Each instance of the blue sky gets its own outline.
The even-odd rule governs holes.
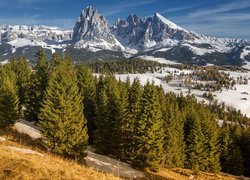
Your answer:
[[[183,27],[189,30],[192,30],[198,33],[220,37],[241,38],[250,39],[250,0],[203,0],[199,1],[195,0],[177,0],[173,1],[161,0],[0,0],[0,25],[12,24],[39,25],[43,25],[58,26],[64,29],[72,29],[76,20],[79,15],[81,10],[90,5],[98,8],[101,13],[108,18],[109,23],[111,24],[119,17],[124,20],[129,14],[136,14],[142,17],[151,16],[154,12],[158,12],[170,20]]]

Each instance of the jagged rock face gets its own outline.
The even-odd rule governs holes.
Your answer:
[[[4,42],[6,43],[15,40],[19,38],[23,38],[32,40],[41,41],[52,41],[56,42],[70,40],[72,39],[72,31],[65,31],[59,30],[59,28],[43,26],[23,26],[19,25],[21,26],[4,26],[0,27],[0,42]]]
[[[112,28],[113,33],[117,39],[124,43],[123,46],[129,46],[132,48],[136,47],[142,50],[151,46],[157,46],[157,44],[161,43],[165,40],[181,41],[186,40],[193,40],[196,38],[200,38],[196,34],[188,31],[179,27],[173,23],[169,21],[157,13],[155,13],[153,17],[149,17],[143,20],[136,15],[132,15],[128,16],[127,20],[123,21],[118,19]]]
[[[74,42],[82,41],[99,41],[104,40],[108,42],[109,43],[115,43],[115,40],[113,36],[110,32],[109,26],[107,21],[105,17],[99,14],[98,10],[95,9],[91,7],[87,7],[86,9],[82,11],[76,23],[74,28],[73,39]]]

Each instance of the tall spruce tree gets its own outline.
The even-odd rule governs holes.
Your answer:
[[[15,74],[13,71],[6,68],[1,68],[0,66],[0,127],[8,127],[14,124],[20,117],[19,105],[18,90],[16,83],[16,79]]]
[[[243,162],[241,152],[238,146],[236,145],[235,140],[232,135],[229,127],[228,122],[224,121],[223,126],[221,129],[220,136],[220,143],[221,147],[220,148],[221,152],[220,159],[222,170],[224,172],[236,175],[242,175],[243,173]]]
[[[242,153],[243,162],[244,168],[244,174],[245,176],[250,177],[250,127],[248,127],[243,133],[243,134],[240,141],[240,149]]]
[[[120,139],[119,135],[120,135],[119,129],[121,117],[121,111],[120,94],[117,80],[116,80],[115,76],[111,75],[107,75],[106,77],[107,87],[107,92],[108,102],[107,107],[108,105],[107,111],[107,115],[106,115],[108,119],[109,129],[108,133],[109,133],[108,137],[108,142],[106,145],[112,155],[119,156],[119,151],[118,153],[117,149],[120,145]]]
[[[164,135],[163,128],[163,122],[160,104],[159,105],[159,100],[156,87],[147,82],[147,83],[144,87],[144,89],[140,103],[141,109],[138,116],[138,120],[135,123],[135,137],[134,158],[132,161],[133,166],[140,168],[148,168],[152,170],[157,170],[161,167],[161,163],[163,156],[163,139]]]
[[[31,75],[31,69],[26,58],[22,57],[21,57],[16,60],[15,59],[11,60],[9,64],[6,66],[9,66],[11,70],[13,70],[15,73],[17,78],[16,80],[18,88],[18,94],[20,102],[20,106],[25,106],[26,99],[24,98],[28,97],[26,95],[30,79]]]
[[[62,60],[60,56],[56,53],[53,53],[52,56],[52,58],[50,62],[50,69],[52,70],[53,69],[58,65],[59,65],[61,60]]]
[[[199,116],[198,113],[193,110],[190,110],[187,115],[185,124],[186,146],[186,167],[195,171],[201,171],[205,169],[204,164],[205,159],[204,136],[202,129],[201,121]]]
[[[129,111],[128,106],[129,108],[128,93],[129,87],[130,85],[128,81],[126,82],[119,81],[120,101],[120,118],[118,127],[118,131],[120,139],[118,141],[118,153],[119,158],[125,161],[128,160],[130,160],[131,152],[131,130],[130,132],[131,127],[130,126]]]
[[[127,140],[126,144],[127,146],[126,151],[128,155],[128,160],[130,160],[130,161],[136,157],[133,157],[134,153],[134,148],[136,144],[135,139],[135,135],[136,129],[135,124],[138,119],[139,114],[141,109],[140,103],[142,94],[142,88],[139,79],[134,79],[134,80],[131,86],[128,90],[128,120],[126,138]]]
[[[97,109],[96,107],[95,125],[96,128],[94,134],[94,144],[96,148],[97,152],[101,153],[102,154],[107,154],[109,153],[109,149],[107,148],[108,140],[109,133],[108,132],[110,127],[109,125],[107,113],[108,113],[108,97],[106,91],[107,93],[107,84],[103,75],[101,75],[99,79],[99,81],[97,85],[96,100]]]
[[[185,157],[185,152],[184,131],[184,121],[182,116],[178,109],[178,104],[173,102],[172,104],[168,106],[168,111],[166,117],[166,119],[164,119],[165,139],[164,149],[165,161],[165,166],[168,167],[184,167]]]
[[[83,97],[84,110],[84,114],[88,122],[88,129],[89,141],[92,145],[93,141],[93,136],[95,128],[94,122],[96,109],[96,83],[93,75],[89,68],[85,65],[84,66],[83,64],[78,66],[77,71],[78,82],[80,91],[84,98]]]
[[[42,102],[44,98],[44,94],[48,83],[49,74],[48,63],[46,58],[46,54],[44,49],[40,49],[36,54],[37,64],[35,68],[35,73],[31,75],[31,79],[29,83],[28,91],[27,92],[26,105],[26,109],[25,114],[27,119],[31,121],[38,121],[38,116],[40,112]]]
[[[202,130],[204,135],[204,152],[206,153],[203,165],[204,166],[204,170],[208,172],[219,172],[221,168],[220,165],[219,138],[219,130],[217,124],[217,122],[215,118],[208,109],[204,108],[206,106],[202,105],[199,109],[199,115],[201,119]]]
[[[68,60],[61,60],[59,64],[54,68],[51,74],[45,94],[43,103],[39,117],[40,119],[40,125],[44,145],[50,150],[54,153],[68,157],[73,157],[79,160],[84,157],[84,151],[87,145],[88,140],[87,129],[87,122],[84,116],[83,111],[83,106],[82,97],[79,93],[79,89],[77,85],[77,78],[76,71],[72,63],[70,64]]]

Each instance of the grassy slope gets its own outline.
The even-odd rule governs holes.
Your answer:
[[[199,172],[201,173],[196,174],[190,170],[177,168],[174,169],[163,169],[157,173],[150,173],[146,176],[150,179],[159,180],[169,179],[167,180],[191,180],[189,179],[198,180],[231,180],[240,179],[227,174],[218,174]]]
[[[0,142],[0,179],[12,179],[10,180],[19,179],[31,180],[40,179],[49,179],[53,180],[60,179],[80,179],[93,180],[97,179],[108,180],[115,180],[119,178],[109,174],[105,174],[83,166],[79,165],[75,162],[70,160],[66,160],[59,157],[53,156],[42,151],[37,148],[37,146],[32,148],[31,146],[23,145],[20,144],[22,135],[17,136],[15,137],[11,136],[11,131],[7,132],[7,131],[4,132],[0,130],[0,136],[6,137],[11,140],[9,141]],[[11,146],[24,148],[29,149],[34,149],[40,153],[44,154],[44,158],[37,155],[25,154],[21,152],[7,150],[4,146]]]
[[[96,179],[120,179],[111,175],[100,173],[91,169],[78,165],[75,162],[71,161],[62,160],[61,158],[55,157],[49,155],[45,155],[45,157],[40,157],[36,155],[30,155],[16,152],[12,152],[4,149],[0,147],[0,179],[59,179],[91,179],[89,180]]]
[[[11,129],[7,130],[0,129],[0,136],[5,137],[9,140],[5,142],[0,142],[0,179],[56,179],[89,179],[93,180],[97,179],[106,180],[120,179],[108,174],[101,173],[86,167],[78,165],[76,162],[69,160],[62,159],[61,157],[56,157],[46,153],[41,149],[43,149],[39,141],[33,141],[32,139],[25,135],[20,134]],[[198,175],[190,170],[176,168],[174,169],[163,169],[157,173],[150,172],[146,174],[147,179],[160,180],[168,179],[173,180],[186,180],[190,179],[203,180],[203,179],[210,180],[227,180],[240,179],[231,175],[223,174],[216,174],[206,173],[200,172]],[[40,157],[36,155],[25,155],[22,153],[16,152],[12,152],[2,147],[7,145],[10,146],[26,148],[35,150],[45,155],[45,157]]]

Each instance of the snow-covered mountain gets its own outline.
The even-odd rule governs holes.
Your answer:
[[[3,60],[9,51],[3,53],[4,47],[7,45],[11,46],[11,52],[15,53],[18,48],[25,47],[26,49],[30,47],[43,47],[49,49],[53,52],[59,49],[67,51],[69,47],[81,51],[82,48],[94,54],[90,56],[95,58],[95,54],[104,51],[116,52],[116,57],[118,52],[126,57],[149,56],[153,56],[186,63],[205,64],[203,63],[222,64],[227,64],[242,65],[246,60],[250,61],[250,44],[247,40],[229,39],[222,39],[198,34],[183,28],[170,21],[158,13],[155,13],[152,17],[142,18],[136,15],[129,15],[126,20],[118,20],[110,27],[105,17],[101,15],[97,9],[90,6],[81,12],[79,17],[78,17],[73,30],[64,31],[54,27],[40,26],[4,26],[0,27],[0,57]]]
[[[110,28],[107,21],[105,17],[100,14],[97,9],[94,9],[94,8],[90,6],[83,10],[78,18],[74,28],[72,41],[75,43],[75,47],[80,48],[87,48],[93,51],[97,51],[101,49],[116,50],[121,50],[121,46],[114,36],[110,31]]]
[[[119,41],[125,47],[137,50],[141,55],[148,55],[156,57],[162,57],[167,59],[181,61],[187,63],[200,63],[207,62],[217,64],[225,64],[229,63],[236,64],[239,62],[244,60],[247,53],[244,49],[250,43],[245,40],[231,39],[222,39],[198,34],[183,28],[170,21],[158,13],[156,13],[151,17],[142,19],[136,15],[129,15],[126,20],[117,20],[112,28],[112,32]]]
[[[50,41],[59,42],[69,40],[73,39],[72,38],[72,33],[74,33],[70,30],[64,31],[56,27],[40,26],[28,26],[20,25],[12,26],[8,25],[10,26],[4,26],[0,27],[0,42],[10,42],[14,40],[21,39],[27,39],[37,41]]]

